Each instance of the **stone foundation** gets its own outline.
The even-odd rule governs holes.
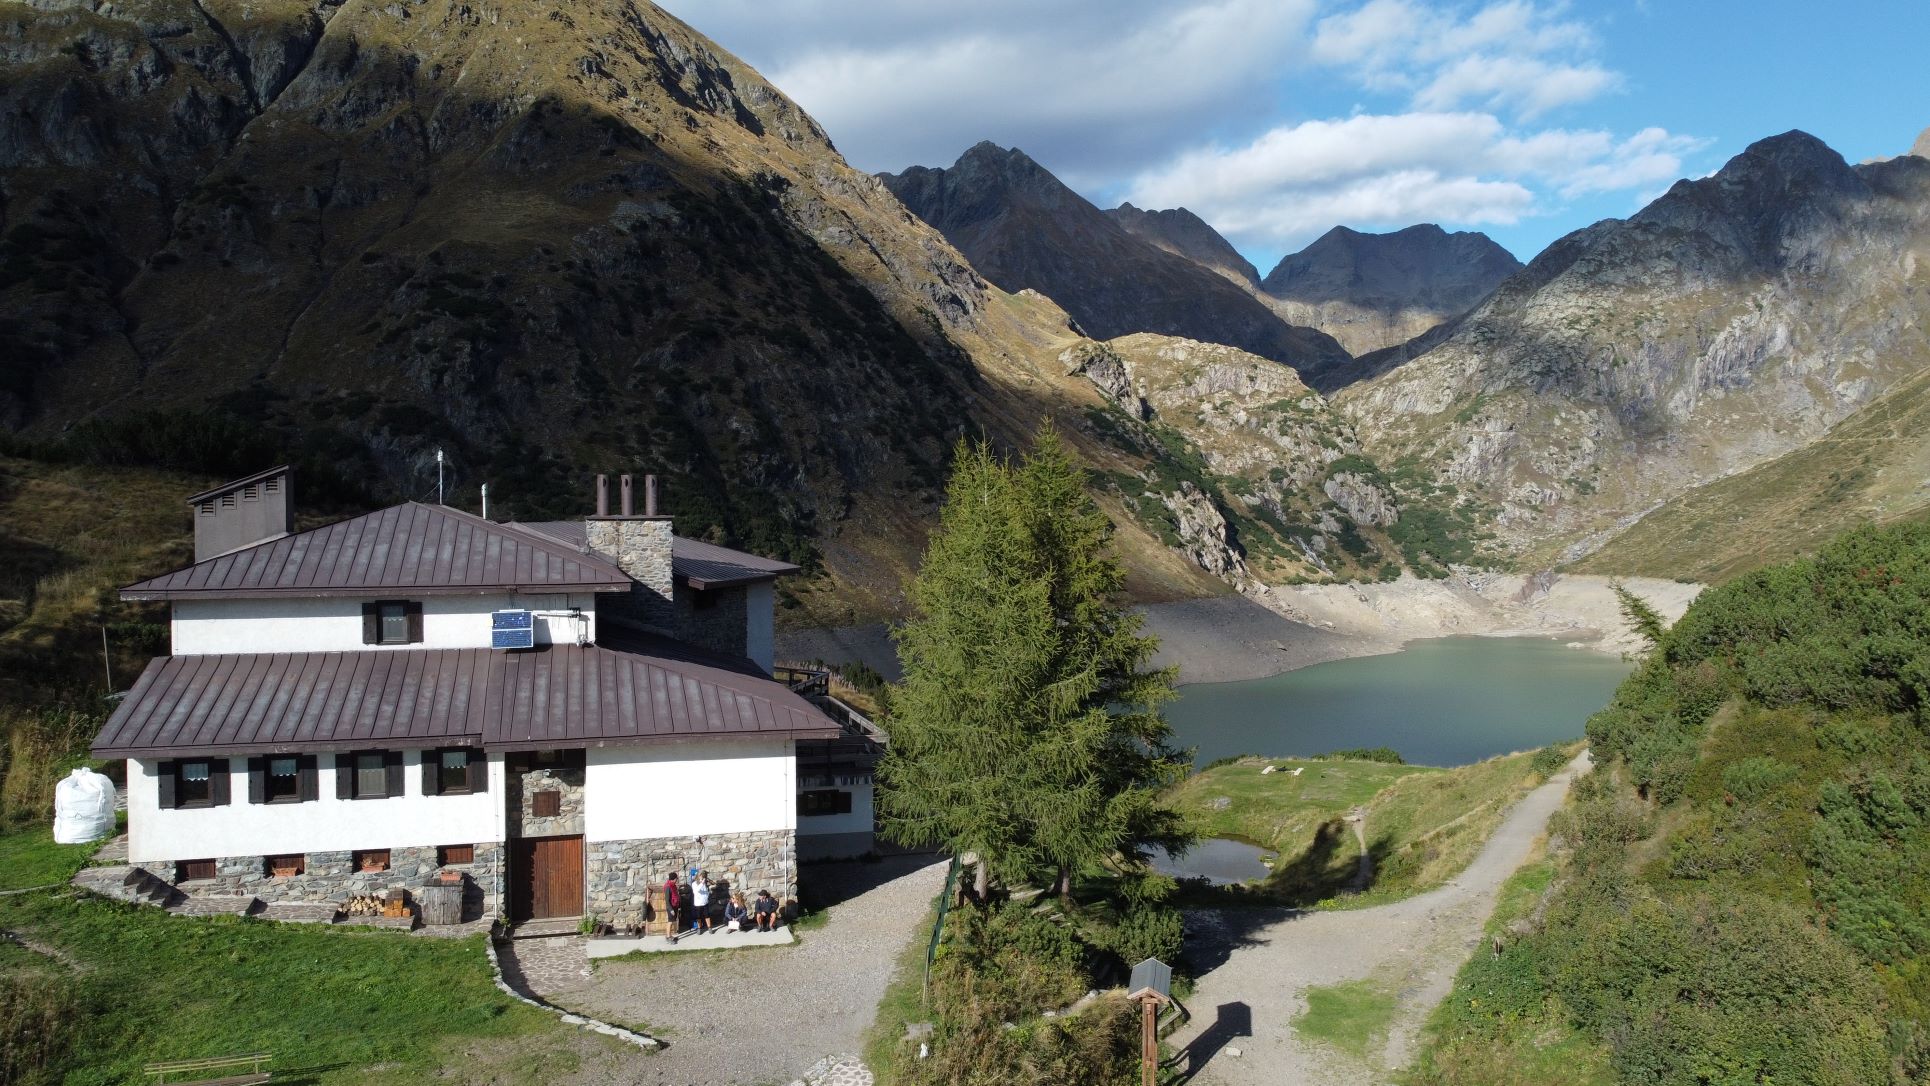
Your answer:
[[[175,882],[175,861],[158,860],[142,861],[137,865],[191,895],[250,895],[266,902],[340,903],[355,894],[378,894],[399,887],[415,892],[429,883],[439,870],[436,846],[390,848],[390,868],[380,872],[356,871],[351,851],[310,852],[305,854],[305,873],[277,878],[266,873],[264,856],[219,857],[216,861],[217,877]],[[463,915],[465,921],[493,916],[499,907],[497,893],[504,869],[505,849],[501,843],[475,843],[473,863],[447,865],[465,873]]]
[[[797,896],[797,843],[794,831],[788,829],[680,837],[586,843],[586,911],[610,923],[629,924],[639,917],[652,887],[659,887],[673,870],[686,876],[692,866],[706,871],[713,882],[727,883],[730,891],[743,893],[748,904],[759,890],[768,890],[781,901]]]

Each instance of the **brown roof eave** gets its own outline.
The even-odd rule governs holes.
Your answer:
[[[377,750],[429,750],[451,747],[481,748],[483,744],[481,735],[454,735],[450,736],[374,738],[264,744],[220,744],[155,747],[94,747],[89,751],[94,757],[104,759],[134,758],[145,760],[175,760],[199,757],[233,757]]]
[[[690,587],[700,590],[707,590],[734,587],[757,583],[774,581],[785,574],[775,573],[726,578],[703,578],[691,576],[680,577]]]
[[[659,735],[613,736],[607,737],[488,741],[481,744],[486,751],[505,753],[566,749],[614,748],[640,746],[657,746],[690,742],[699,743],[747,741],[780,739],[801,740],[818,740],[836,737],[839,730],[835,724],[822,729],[813,728],[784,731],[777,730]]]
[[[630,588],[630,581],[529,585],[517,584],[462,586],[372,586],[349,588],[164,589],[141,591],[132,586],[119,590],[122,601],[163,601],[211,599],[342,598],[389,599],[419,596],[477,596],[504,593],[523,595],[551,595],[577,593],[623,592]]]

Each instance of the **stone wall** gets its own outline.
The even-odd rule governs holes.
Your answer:
[[[668,517],[593,517],[586,521],[586,539],[591,549],[608,556],[636,582],[627,595],[600,593],[596,604],[600,622],[607,616],[626,620],[674,637],[675,625],[672,524]]]
[[[391,848],[389,870],[374,873],[355,870],[353,853],[344,851],[306,853],[304,874],[276,877],[267,873],[264,856],[221,857],[216,859],[217,877],[175,882],[175,863],[149,861],[141,865],[152,874],[191,895],[251,895],[265,902],[339,903],[356,894],[379,894],[401,886],[413,893],[431,882],[438,870],[436,846]],[[498,907],[498,890],[504,870],[505,848],[501,843],[474,843],[474,862],[447,866],[465,873],[463,915],[465,921],[494,915]]]
[[[744,893],[747,903],[765,888],[781,901],[797,895],[796,836],[787,829],[682,837],[596,842],[586,844],[586,910],[609,923],[628,924],[636,922],[652,887],[658,887],[673,870],[687,877],[690,866],[706,871],[713,882],[726,882],[731,891]]]
[[[580,765],[533,766],[518,771],[513,764],[507,774],[508,830],[510,837],[531,838],[582,834],[583,830],[585,768]],[[537,817],[533,812],[534,795],[545,790],[559,792],[559,813],[554,816]]]
[[[747,588],[740,586],[699,591],[686,585],[678,585],[674,594],[678,637],[697,646],[738,658],[747,654]],[[706,601],[706,606],[698,607],[698,601]]]

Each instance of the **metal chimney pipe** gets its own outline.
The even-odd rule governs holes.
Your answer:
[[[595,477],[595,515],[599,517],[607,517],[609,513],[609,494],[608,475],[598,473]]]
[[[628,474],[619,476],[620,494],[620,516],[629,517],[634,515],[633,492],[633,483],[632,476]]]
[[[645,516],[658,516],[658,495],[657,476],[653,474],[646,474],[644,479],[645,497]]]

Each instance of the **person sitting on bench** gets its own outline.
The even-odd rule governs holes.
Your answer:
[[[726,932],[746,931],[749,925],[749,911],[746,906],[741,893],[733,893],[724,908],[723,914]]]

